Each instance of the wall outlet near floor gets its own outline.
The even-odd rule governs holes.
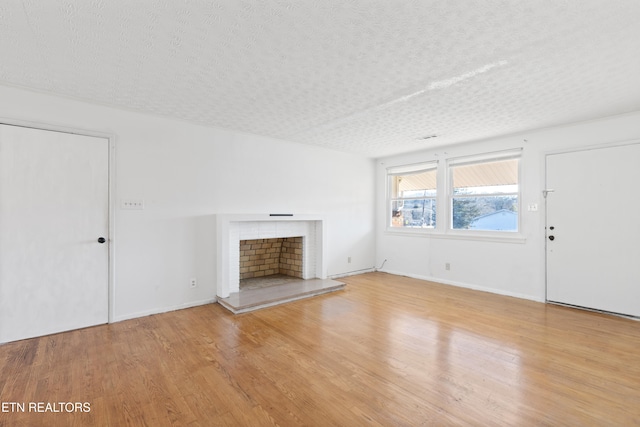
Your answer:
[[[197,283],[196,278],[191,278],[190,281],[190,287],[193,288],[197,286]]]
[[[450,267],[450,263],[446,262],[448,263],[445,263],[445,270],[449,271],[451,266]]]
[[[348,263],[351,263],[351,257],[348,257]]]

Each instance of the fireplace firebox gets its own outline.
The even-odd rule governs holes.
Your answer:
[[[243,285],[243,280],[280,275],[299,278],[303,278],[303,236],[297,236],[295,237],[285,237],[265,239],[259,239],[241,240],[239,244],[239,267],[240,289]]]

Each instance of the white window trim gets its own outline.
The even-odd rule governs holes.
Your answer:
[[[402,175],[411,173],[413,174],[432,170],[437,169],[438,165],[438,160],[432,161],[416,163],[412,164],[404,165],[389,167],[386,169],[387,177],[391,175]]]
[[[447,167],[471,164],[494,161],[508,160],[522,157],[522,147],[517,149],[512,149],[472,155],[455,157],[447,159]]]
[[[391,202],[394,198],[392,197],[390,185],[390,178],[397,175],[412,174],[435,170],[438,175],[437,180],[436,196],[428,199],[435,199],[437,207],[439,200],[440,185],[439,182],[439,160],[422,162],[411,164],[388,167],[386,170],[385,179],[386,194],[385,201],[385,220],[386,222],[385,231],[390,234],[409,235],[418,235],[434,233],[438,227],[438,222],[436,222],[436,227],[432,228],[396,227],[391,226],[392,221],[391,214]]]
[[[445,228],[445,234],[449,237],[463,239],[482,240],[512,242],[525,242],[522,231],[522,148],[467,156],[451,158],[447,160],[446,169],[446,193],[445,211],[447,224]],[[452,166],[468,165],[496,161],[509,160],[512,159],[518,159],[518,193],[506,193],[503,195],[517,195],[518,203],[518,231],[515,232],[511,231],[453,229],[452,219],[453,201],[454,195]]]
[[[386,224],[384,234],[390,235],[410,237],[482,241],[519,244],[524,244],[527,240],[522,229],[523,164],[523,148],[518,148],[473,155],[454,157],[446,159],[444,168],[437,160],[391,167],[386,169],[385,180],[386,195],[385,200],[385,218]],[[519,158],[518,179],[518,232],[476,230],[453,230],[450,225],[452,210],[451,204],[453,189],[451,179],[450,166],[477,163],[485,161],[502,160],[507,160],[511,158]],[[389,181],[390,172],[397,174],[404,172],[418,171],[428,165],[428,169],[437,167],[437,191],[436,200],[438,204],[437,211],[437,218],[436,227],[431,229],[391,227],[390,199],[391,200]]]

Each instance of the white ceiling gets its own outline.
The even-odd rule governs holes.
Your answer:
[[[96,103],[182,119],[188,121],[378,157],[640,110],[640,0],[246,0],[4,0],[0,1],[0,84],[27,88]]]

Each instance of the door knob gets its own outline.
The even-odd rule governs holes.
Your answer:
[[[106,239],[103,237],[99,237],[97,241],[98,241],[98,243],[102,244],[106,242]]]
[[[550,235],[549,238],[549,240],[553,241],[555,238],[553,235]]]

